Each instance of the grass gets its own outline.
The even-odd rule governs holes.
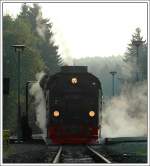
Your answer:
[[[119,143],[106,145],[105,147],[107,150],[113,152],[111,153],[120,154],[125,154],[123,153],[129,154],[133,154],[139,156],[143,156],[145,155],[146,157],[147,153],[147,142],[127,142],[123,143]]]
[[[7,144],[4,143],[3,146],[3,158],[6,158],[10,156],[14,151],[14,149],[11,145]]]

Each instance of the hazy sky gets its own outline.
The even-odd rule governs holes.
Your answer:
[[[129,43],[133,33],[137,27],[141,27],[143,37],[145,41],[147,37],[147,3],[38,3],[42,8],[42,12],[44,17],[49,18],[53,24],[53,28],[55,43],[59,46],[59,50],[61,54],[65,57],[69,57],[78,58],[90,56],[102,56],[123,55],[126,50],[127,44]],[[3,8],[4,14],[9,13],[15,16],[20,10],[21,3],[4,3]]]

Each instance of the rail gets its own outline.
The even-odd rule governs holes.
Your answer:
[[[57,153],[54,158],[52,162],[53,164],[60,163],[80,163],[81,160],[81,163],[85,163],[85,162],[89,163],[93,162],[91,163],[106,163],[111,164],[112,162],[101,154],[93,149],[93,148],[88,146],[83,148],[83,146],[81,150],[77,148],[74,152],[72,148],[70,149],[69,149],[65,147],[67,149],[62,148],[62,146],[58,149]],[[72,156],[74,156],[80,153],[81,152],[79,159],[78,156],[74,157]],[[66,155],[66,152],[68,152],[70,153]],[[83,151],[84,149],[84,151],[84,154]],[[90,155],[89,153],[90,150]],[[71,151],[71,156],[70,154]],[[86,149],[85,151],[84,148],[85,149]]]
[[[96,151],[92,148],[88,146],[87,147],[89,151],[90,149],[90,153],[91,152],[95,155],[93,156],[97,156],[95,157],[102,162],[103,161],[105,163],[111,164],[112,162],[105,157],[103,155]]]
[[[55,163],[59,163],[60,157],[62,151],[62,147],[60,147],[52,163],[55,164]]]

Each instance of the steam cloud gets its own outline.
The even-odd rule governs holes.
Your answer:
[[[34,95],[35,100],[34,102],[36,109],[36,121],[37,119],[36,123],[39,128],[40,128],[43,133],[43,138],[46,138],[46,105],[44,95],[42,88],[41,88],[39,83],[40,81],[43,77],[45,75],[44,72],[42,72],[37,74],[36,73],[36,78],[37,82],[32,85],[30,89],[30,93],[33,97]]]
[[[147,83],[145,80],[144,82],[138,83],[133,86],[134,85],[125,85],[120,96],[112,98],[109,103],[106,104],[106,106],[103,111],[102,132],[102,136],[105,137],[126,137],[147,136],[147,112],[148,108],[147,93]]]
[[[74,65],[73,62],[74,64],[73,59],[68,48],[66,47],[64,47],[62,51],[63,51],[63,56],[62,57],[65,65]]]
[[[46,25],[44,24],[42,24],[41,16],[41,12],[36,18],[36,31],[38,32],[39,36],[41,36],[45,41],[45,39]]]
[[[71,53],[69,49],[69,45],[68,47],[67,45],[62,33],[61,34],[60,30],[57,30],[56,26],[54,30],[52,26],[53,31],[55,31],[54,37],[51,38],[49,42],[49,43],[53,42],[57,44],[55,45],[59,45],[59,54],[61,55],[64,62],[64,65],[73,65],[73,59],[71,55]],[[42,23],[41,14],[42,16],[41,12],[36,18],[36,30],[39,35],[40,36],[44,39],[42,40],[46,40],[45,32],[49,29],[48,28],[45,24]]]

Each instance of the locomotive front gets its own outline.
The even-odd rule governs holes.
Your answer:
[[[98,79],[93,75],[87,72],[87,66],[63,66],[60,72],[50,77],[47,83],[46,92],[47,114],[47,136],[52,142],[56,144],[84,144],[95,143],[98,139],[100,131],[101,121],[102,94],[101,85]]]

